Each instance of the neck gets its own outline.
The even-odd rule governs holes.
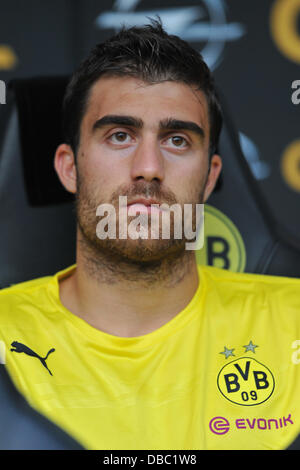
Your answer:
[[[68,278],[60,282],[60,295],[62,303],[73,313],[79,316],[96,328],[113,335],[127,337],[144,335],[157,329],[169,321],[184,309],[193,297],[197,289],[199,281],[195,255],[194,251],[186,251],[155,262],[142,263],[130,262],[99,250],[85,243],[84,239],[79,237],[77,244],[77,267],[74,273]]]

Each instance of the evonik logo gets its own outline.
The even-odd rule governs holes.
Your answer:
[[[209,423],[209,428],[211,432],[217,435],[222,435],[226,434],[229,430],[233,428],[241,430],[259,430],[263,431],[268,430],[274,430],[286,427],[294,424],[290,413],[286,418],[285,416],[278,418],[238,418],[230,422],[227,418],[219,416],[212,418]]]

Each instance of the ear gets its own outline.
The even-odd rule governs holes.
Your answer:
[[[213,191],[221,171],[222,167],[222,161],[221,157],[217,154],[214,154],[211,158],[209,172],[205,188],[204,195],[204,201],[205,203]]]
[[[54,162],[54,166],[60,180],[66,190],[72,193],[76,193],[77,187],[76,168],[75,157],[71,147],[66,144],[61,144],[57,149],[55,155]]]

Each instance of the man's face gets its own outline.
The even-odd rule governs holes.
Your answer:
[[[169,256],[177,256],[183,252],[186,240],[168,239],[151,239],[149,226],[149,239],[118,239],[119,196],[127,196],[128,204],[143,199],[150,199],[159,204],[166,203],[170,206],[177,203],[183,208],[185,204],[204,203],[212,189],[219,170],[209,178],[208,173],[209,125],[207,104],[204,94],[182,83],[166,82],[150,85],[132,77],[105,77],[97,81],[91,90],[86,111],[81,124],[80,142],[77,155],[77,215],[81,236],[95,248],[133,262],[145,262],[158,261]],[[117,218],[117,239],[100,240],[96,234],[96,226],[100,219],[96,215],[97,206],[104,203],[110,203],[115,207]]]

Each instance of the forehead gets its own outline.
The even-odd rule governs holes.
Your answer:
[[[132,77],[102,77],[92,87],[90,91],[87,103],[86,110],[81,126],[87,130],[92,128],[94,122],[107,114],[123,114],[130,115],[141,118],[145,124],[154,126],[164,119],[173,118],[184,120],[194,121],[205,130],[209,131],[207,101],[203,92],[183,83],[167,81],[153,84],[149,84]]]

